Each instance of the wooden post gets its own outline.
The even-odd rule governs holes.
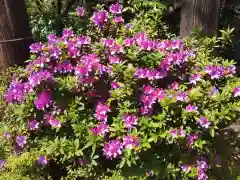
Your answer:
[[[32,38],[31,31],[29,26],[28,17],[26,6],[24,0],[0,0],[0,71],[5,70],[8,66],[16,64],[19,65],[23,64],[29,57],[29,46],[32,42]]]
[[[202,27],[202,35],[205,36],[213,36],[217,34],[217,29],[219,16],[220,0],[182,0],[181,13],[180,34],[182,37],[190,35],[193,29],[195,28]]]

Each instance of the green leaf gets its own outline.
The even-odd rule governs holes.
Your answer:
[[[75,148],[78,149],[79,147],[79,139],[76,139],[74,142]]]
[[[215,131],[212,127],[212,129],[210,129],[210,134],[213,138],[215,135]]]
[[[83,156],[83,154],[82,150],[79,150],[75,152],[75,155],[78,156]]]

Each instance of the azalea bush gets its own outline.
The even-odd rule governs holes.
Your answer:
[[[108,11],[100,9],[95,12],[80,34],[76,34],[70,29],[64,29],[61,38],[49,33],[47,43],[36,42],[30,46],[32,55],[24,71],[14,75],[8,89],[4,94],[4,115],[1,120],[1,159],[0,163],[2,178],[7,180],[14,176],[14,179],[32,179],[36,177],[48,179],[136,179],[208,179],[215,179],[219,173],[214,173],[226,163],[228,178],[237,178],[237,165],[231,154],[223,161],[223,156],[215,140],[221,134],[219,130],[236,121],[240,107],[240,80],[235,74],[234,62],[213,55],[214,48],[220,45],[223,38],[206,38],[194,37],[185,39],[173,38],[162,31],[161,36],[155,25],[151,28],[143,17],[138,16],[126,25],[122,16],[122,7],[118,4],[112,4]],[[85,8],[79,7],[76,12],[81,20],[85,15]],[[159,37],[170,37],[164,40]]]

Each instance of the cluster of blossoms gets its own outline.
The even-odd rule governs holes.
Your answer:
[[[208,165],[206,161],[204,160],[200,160],[202,161],[197,161],[198,175],[198,180],[206,180],[208,178],[206,172],[208,168]]]
[[[178,128],[180,129],[173,129],[168,132],[175,138],[178,137],[185,137],[185,133],[182,127]]]
[[[152,113],[153,109],[153,104],[157,102],[158,102],[165,97],[165,93],[163,89],[157,88],[156,89],[149,85],[143,88],[143,95],[141,97],[141,101],[143,105],[140,109],[140,113],[143,115],[148,115]]]
[[[173,40],[154,40],[149,38],[147,33],[139,32],[131,37],[126,37],[120,40],[109,37],[103,38],[96,42],[95,38],[84,35],[77,36],[71,29],[67,29],[62,32],[62,37],[57,37],[51,33],[48,37],[48,44],[39,43],[35,43],[30,46],[30,51],[38,57],[28,64],[26,68],[27,77],[21,80],[14,78],[5,96],[7,103],[23,103],[30,96],[34,97],[33,104],[35,114],[28,120],[28,129],[30,133],[37,134],[39,129],[43,129],[47,126],[58,129],[66,125],[64,121],[60,122],[59,114],[69,113],[64,107],[56,113],[55,108],[64,100],[56,98],[54,93],[59,90],[58,78],[69,76],[75,80],[76,90],[72,88],[68,93],[75,92],[74,96],[83,96],[84,102],[91,107],[95,104],[95,111],[92,113],[95,118],[94,123],[97,123],[90,130],[92,136],[104,139],[104,145],[100,145],[103,150],[104,156],[108,159],[118,158],[122,154],[125,149],[131,150],[141,146],[142,134],[137,131],[141,128],[141,117],[147,118],[150,117],[155,113],[155,109],[166,111],[163,107],[159,108],[165,99],[175,100],[173,110],[181,108],[180,112],[185,111],[188,117],[193,119],[193,114],[199,117],[195,123],[200,127],[199,131],[211,128],[214,124],[211,119],[207,115],[203,114],[204,110],[200,102],[195,102],[191,100],[189,94],[193,88],[200,84],[206,79],[217,81],[219,79],[223,77],[229,77],[235,73],[235,66],[230,66],[210,65],[205,67],[199,68],[192,67],[194,72],[189,71],[189,61],[196,56],[195,52],[186,48],[182,40],[177,39]],[[142,88],[140,96],[137,96],[134,109],[136,113],[125,113],[120,115],[114,111],[123,110],[118,107],[116,109],[107,101],[111,98],[111,93],[107,92],[107,100],[100,95],[96,90],[95,84],[106,80],[108,85],[107,90],[112,92],[121,89],[121,82],[125,78],[119,78],[120,74],[114,74],[115,66],[120,64],[124,66],[125,56],[130,48],[136,49],[140,55],[150,53],[162,53],[162,59],[159,59],[159,64],[152,68],[148,67],[135,67],[136,71],[132,72],[129,78],[134,82],[140,82]],[[102,30],[107,23],[112,23],[120,26],[124,21],[121,15],[121,5],[115,4],[110,6],[109,11],[104,10],[100,10],[94,13],[91,19],[97,30]],[[173,123],[172,127],[166,127],[166,133],[176,141],[186,138],[187,146],[193,148],[196,143],[200,138],[199,132],[188,134],[187,124],[179,121],[177,125]],[[120,137],[116,137],[111,131],[112,125],[114,122],[113,118],[109,116],[110,112],[115,118],[120,116],[123,124]],[[198,172],[199,180],[203,180],[207,178],[206,173],[208,167],[205,161],[198,161]],[[15,140],[17,146],[23,149],[29,140],[27,136],[19,135]],[[48,165],[48,157],[40,155],[37,160],[40,165]],[[209,98],[215,97],[221,88],[213,86],[209,93]],[[85,9],[78,6],[76,12],[79,17],[85,16]],[[232,90],[234,98],[240,96],[240,87],[236,87]],[[183,164],[181,168],[183,172],[188,172],[193,168],[189,165]],[[77,162],[82,165],[86,164],[86,159],[81,159]],[[96,45],[100,44],[102,48],[100,52],[96,52]],[[179,75],[182,71],[187,72],[186,79]],[[125,29],[132,29],[132,24],[126,24]],[[168,118],[172,118],[172,112],[166,112]],[[174,81],[167,82],[168,77],[173,77]],[[166,81],[166,85],[162,86],[160,81]],[[184,89],[180,86],[184,80]],[[39,118],[36,114],[41,114],[43,118]],[[152,174],[150,170],[148,173]]]
[[[119,140],[112,140],[105,144],[103,150],[104,156],[105,154],[106,158],[111,159],[116,158],[120,155],[121,155],[124,148],[127,149],[132,149],[138,147],[140,142],[139,138],[135,136],[127,135],[129,136],[125,136],[122,138],[122,142]]]

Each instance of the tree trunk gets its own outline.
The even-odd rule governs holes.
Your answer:
[[[217,29],[219,16],[220,0],[182,0],[181,18],[180,27],[180,36],[184,37],[190,35],[193,29],[196,28],[203,28],[201,32],[201,35],[206,36],[213,36],[217,34]]]
[[[24,63],[29,57],[29,46],[32,42],[32,38],[31,31],[29,26],[28,17],[26,6],[24,0],[0,0],[0,71],[4,70],[9,66],[15,64],[20,65]]]

